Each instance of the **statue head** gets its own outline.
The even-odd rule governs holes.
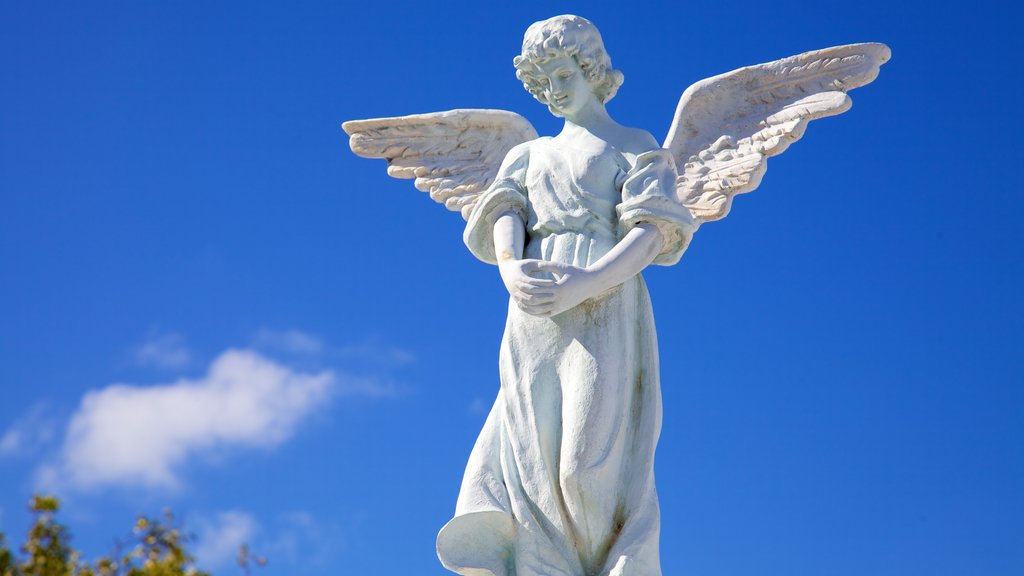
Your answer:
[[[612,69],[610,57],[605,50],[599,31],[591,22],[581,17],[572,15],[562,15],[532,24],[525,33],[521,54],[514,59],[517,77],[522,81],[525,88],[540,102],[547,105],[553,114],[560,115],[558,111],[548,99],[547,93],[548,79],[541,67],[546,62],[561,57],[571,58],[583,73],[594,95],[599,102],[606,103],[614,96],[624,79],[622,72]]]

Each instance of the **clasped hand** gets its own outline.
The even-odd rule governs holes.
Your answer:
[[[543,317],[550,317],[570,309],[590,298],[597,295],[599,291],[595,273],[586,269],[564,264],[531,259],[516,260],[510,259],[499,263],[499,270],[503,281],[513,300],[521,310],[534,316]]]

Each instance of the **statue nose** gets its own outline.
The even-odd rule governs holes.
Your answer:
[[[547,88],[552,94],[563,94],[567,86],[566,79],[560,77],[556,74],[553,73],[545,77]]]

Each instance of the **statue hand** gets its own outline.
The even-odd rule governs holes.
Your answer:
[[[544,287],[542,292],[544,296],[529,310],[523,309],[533,315],[543,317],[550,317],[571,309],[588,299],[597,295],[602,291],[595,273],[589,270],[569,265],[551,262],[537,261],[532,270],[551,273],[558,279]]]
[[[553,279],[536,277],[532,275],[539,271],[543,261],[529,259],[517,260],[512,258],[499,261],[498,266],[501,277],[510,295],[519,308],[528,314],[540,316],[549,309],[554,297],[553,288],[556,283]]]

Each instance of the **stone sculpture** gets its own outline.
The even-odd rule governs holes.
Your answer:
[[[539,137],[528,121],[515,113],[493,110],[465,110],[346,122],[343,126],[357,155],[388,160],[388,175],[415,179],[416,187],[467,219],[464,242],[478,259],[496,265],[511,297],[499,360],[501,389],[471,454],[453,518],[437,537],[438,556],[447,568],[467,576],[659,576],[659,510],[653,477],[654,452],[662,421],[657,346],[649,296],[640,273],[649,264],[676,264],[699,225],[727,216],[734,196],[757,187],[768,160],[801,137],[809,120],[842,113],[851,105],[846,92],[871,82],[891,53],[884,44],[869,43],[835,47],[744,68],[698,82],[684,91],[663,146],[647,132],[617,124],[604,109],[624,80],[613,67],[597,29],[586,19],[566,15],[535,23],[527,31],[514,67],[525,88],[566,123],[557,137]]]

